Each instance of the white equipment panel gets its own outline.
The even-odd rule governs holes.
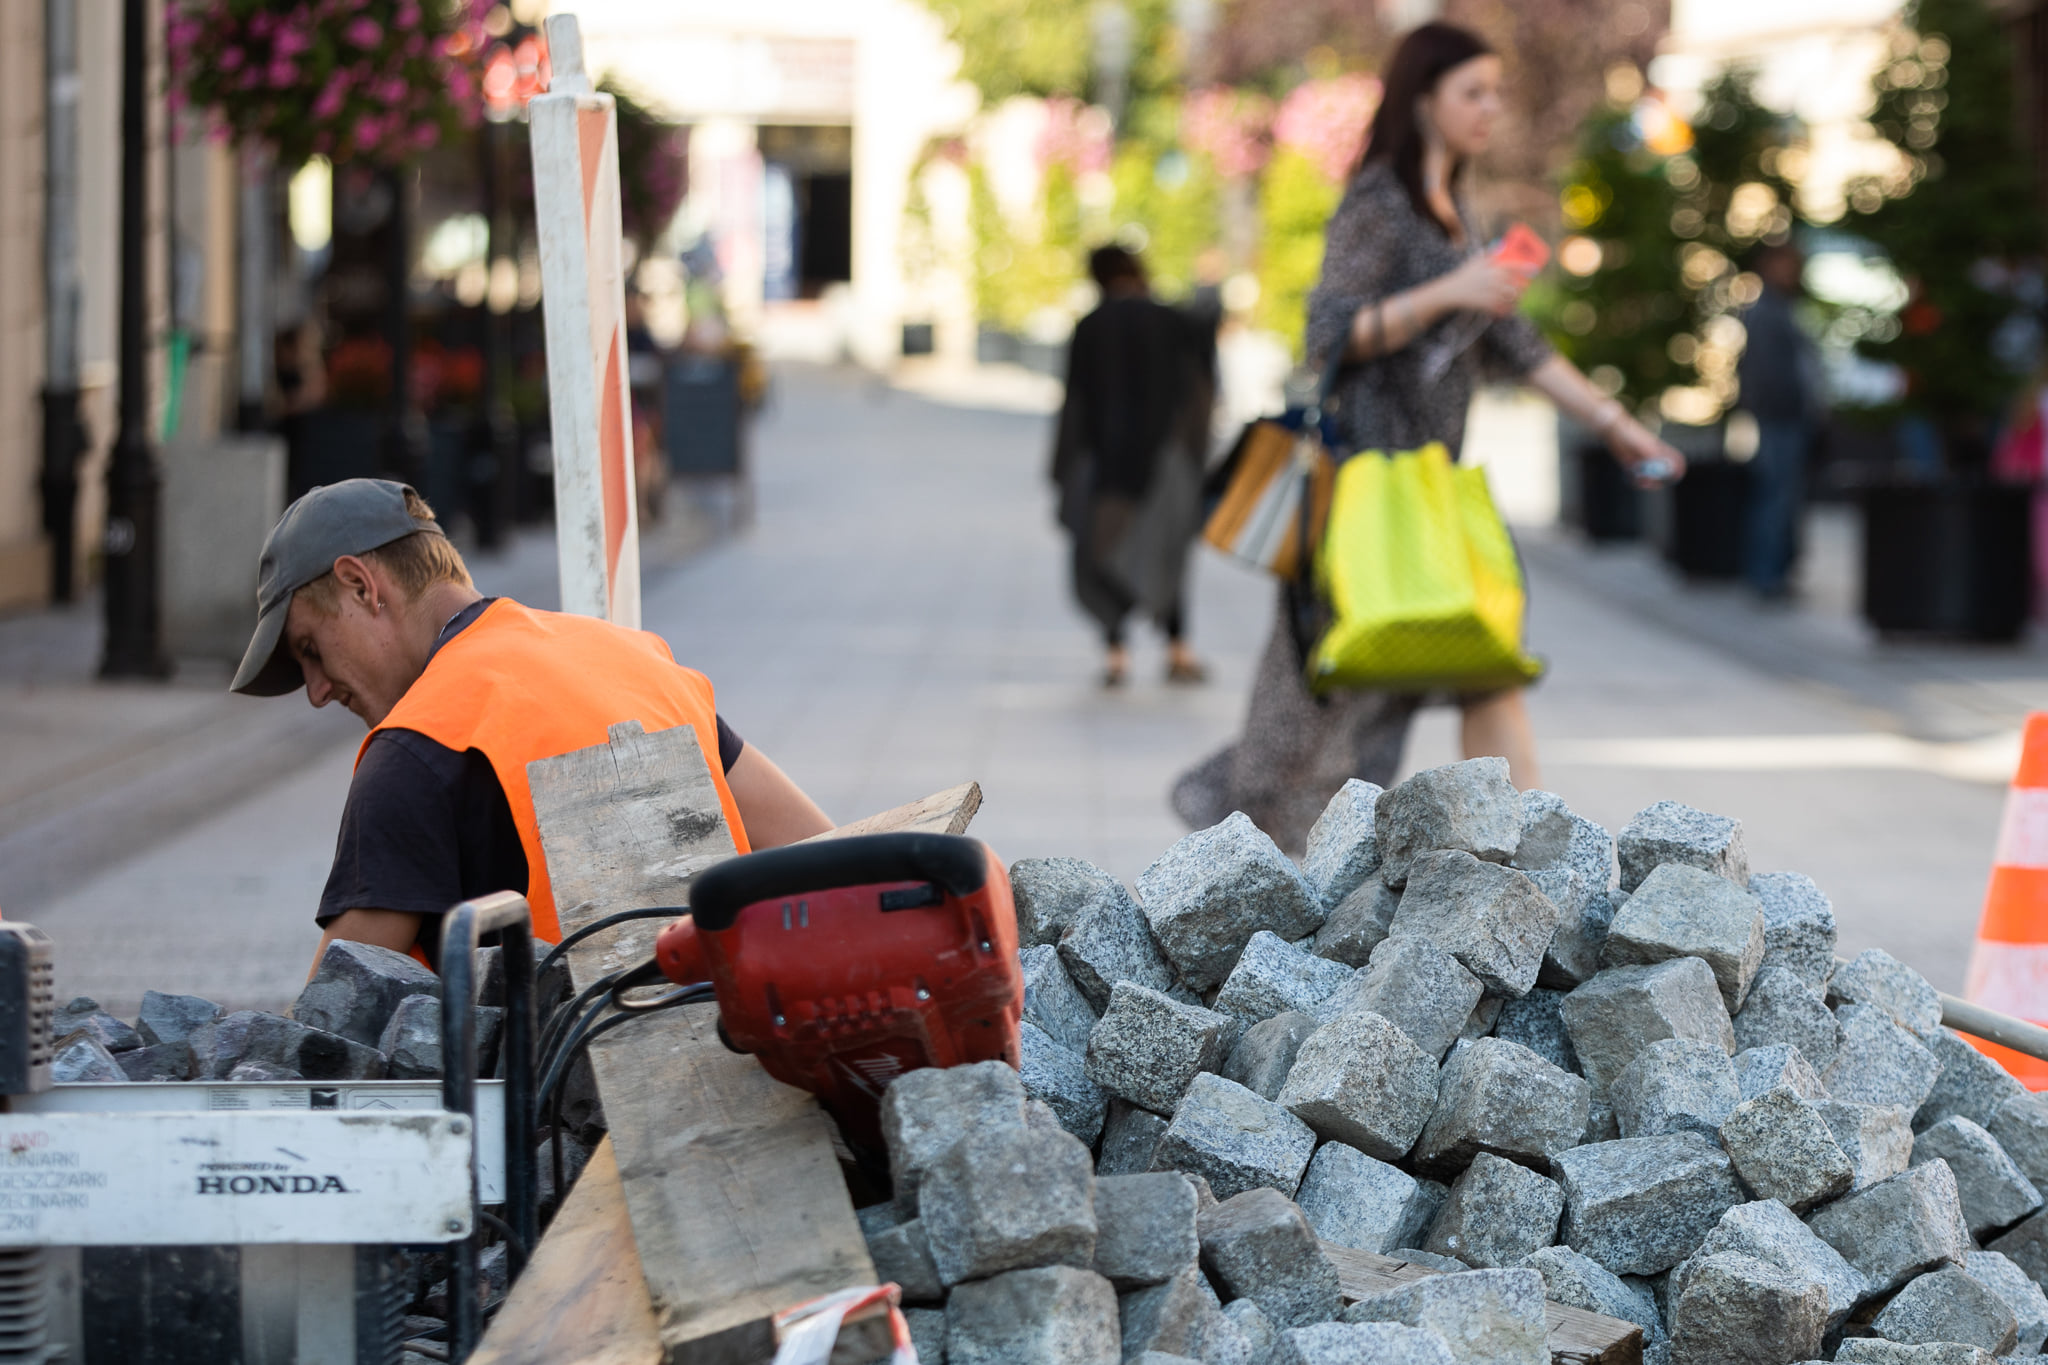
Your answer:
[[[1,1098],[0,1107],[16,1113],[107,1113],[305,1110],[378,1113],[397,1111],[442,1111],[442,1091],[438,1081],[378,1081],[276,1082],[80,1083],[54,1085],[49,1091]],[[480,1201],[488,1206],[505,1200],[504,1120],[504,1081],[479,1080],[476,1091]]]
[[[469,1172],[472,1148],[469,1117],[440,1111],[404,1113],[273,1109],[268,1111],[11,1113],[0,1116],[0,1246],[393,1243],[447,1242],[470,1232]]]

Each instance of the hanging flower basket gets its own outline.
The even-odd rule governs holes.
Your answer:
[[[166,31],[173,109],[185,104],[213,114],[223,135],[268,145],[284,165],[295,166],[316,155],[339,160],[397,163],[411,158],[459,128],[476,124],[481,114],[479,62],[485,40],[481,21],[492,0],[171,0]]]

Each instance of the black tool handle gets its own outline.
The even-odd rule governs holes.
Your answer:
[[[979,891],[987,881],[987,850],[980,841],[960,836],[920,833],[890,833],[808,842],[735,858],[711,867],[695,878],[690,889],[691,910],[699,931],[715,932],[730,927],[743,908],[761,901],[845,887],[897,881],[927,881],[958,897]]]

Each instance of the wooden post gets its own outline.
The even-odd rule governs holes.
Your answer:
[[[574,14],[547,17],[545,27],[553,75],[549,91],[529,102],[536,214],[542,274],[562,609],[637,628],[640,621],[639,561],[624,314],[624,288],[616,110],[611,96],[595,92],[583,61],[580,31]]]

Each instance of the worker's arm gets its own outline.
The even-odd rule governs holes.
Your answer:
[[[755,851],[794,843],[834,828],[833,822],[774,762],[752,745],[745,745],[725,776],[751,846]]]
[[[402,953],[408,952],[415,946],[423,917],[417,914],[375,909],[353,909],[340,914],[328,924],[308,975],[309,980],[317,971],[329,944],[338,940],[361,942],[383,947]]]

